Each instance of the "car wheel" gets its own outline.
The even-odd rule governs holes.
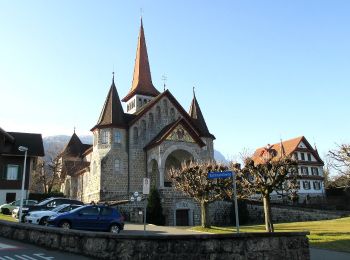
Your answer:
[[[71,227],[70,223],[68,221],[65,221],[61,222],[59,226],[64,229],[70,229]]]
[[[39,222],[39,225],[47,225],[48,216],[45,216],[41,218]]]
[[[112,224],[110,227],[110,232],[113,233],[119,234],[118,233],[120,232],[120,228],[119,225],[116,224]]]
[[[2,214],[10,215],[8,214],[10,214],[10,210],[7,208],[3,208],[2,210],[1,208]]]

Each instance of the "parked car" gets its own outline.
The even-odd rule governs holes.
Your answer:
[[[6,214],[11,214],[13,209],[19,206],[20,206],[20,201],[22,200],[17,200],[8,204],[4,204],[0,206],[0,209],[1,213]],[[36,204],[38,202],[35,200],[23,200],[23,206],[32,205]]]
[[[48,221],[48,225],[51,226],[60,227],[66,229],[77,229],[88,230],[105,231],[109,231],[113,233],[118,233],[124,229],[124,218],[117,209],[108,206],[102,205],[88,205],[73,210],[69,212],[56,215],[49,217]]]
[[[24,222],[33,224],[46,225],[47,223],[47,219],[51,216],[57,215],[63,213],[68,212],[72,210],[82,206],[83,205],[67,204],[62,204],[51,210],[35,211],[28,212],[24,219]]]
[[[80,201],[67,198],[57,198],[51,197],[53,198],[49,198],[42,201],[37,204],[24,207],[23,206],[22,213],[22,220],[20,221],[24,222],[24,217],[29,213],[27,212],[42,210],[50,210],[60,205],[65,204],[69,204],[84,205],[84,203]],[[18,214],[17,213],[16,218],[18,218]]]

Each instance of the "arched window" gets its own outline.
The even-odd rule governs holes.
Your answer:
[[[163,102],[163,110],[166,117],[168,114],[168,103],[166,99],[164,99]]]
[[[133,129],[133,140],[136,145],[138,141],[138,129],[139,128],[135,127]]]
[[[141,122],[141,135],[143,139],[146,139],[146,122],[147,121],[143,120]]]
[[[171,107],[170,112],[171,121],[175,121],[175,110],[176,109],[172,108]]]
[[[154,118],[153,113],[150,113],[149,116],[149,129],[152,130],[153,130],[154,126]]]
[[[120,160],[119,159],[115,159],[114,164],[114,168],[116,172],[120,172]]]
[[[160,122],[161,118],[161,110],[159,106],[157,106],[156,109],[156,119],[158,123]]]
[[[120,145],[121,141],[121,134],[119,130],[116,130],[115,132],[114,141],[115,143],[119,143]]]

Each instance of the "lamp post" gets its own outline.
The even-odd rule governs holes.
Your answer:
[[[25,153],[24,156],[23,174],[22,178],[21,195],[20,200],[19,217],[19,222],[23,221],[22,220],[22,210],[23,206],[24,192],[25,179],[26,173],[26,164],[27,154],[28,148],[23,146],[19,146],[18,149],[20,151]]]
[[[138,192],[137,191],[133,193],[130,199],[131,202],[137,202],[135,201],[140,202],[142,199],[142,195]],[[144,229],[144,236],[146,233],[146,208],[147,210],[146,205],[145,203],[143,215]]]

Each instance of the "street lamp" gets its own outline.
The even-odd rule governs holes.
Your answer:
[[[22,220],[22,210],[23,206],[24,192],[25,179],[26,173],[26,164],[27,154],[28,148],[23,146],[19,146],[18,149],[20,151],[25,153],[24,156],[24,160],[23,173],[22,180],[21,195],[20,200],[19,217],[19,222],[23,221]]]

